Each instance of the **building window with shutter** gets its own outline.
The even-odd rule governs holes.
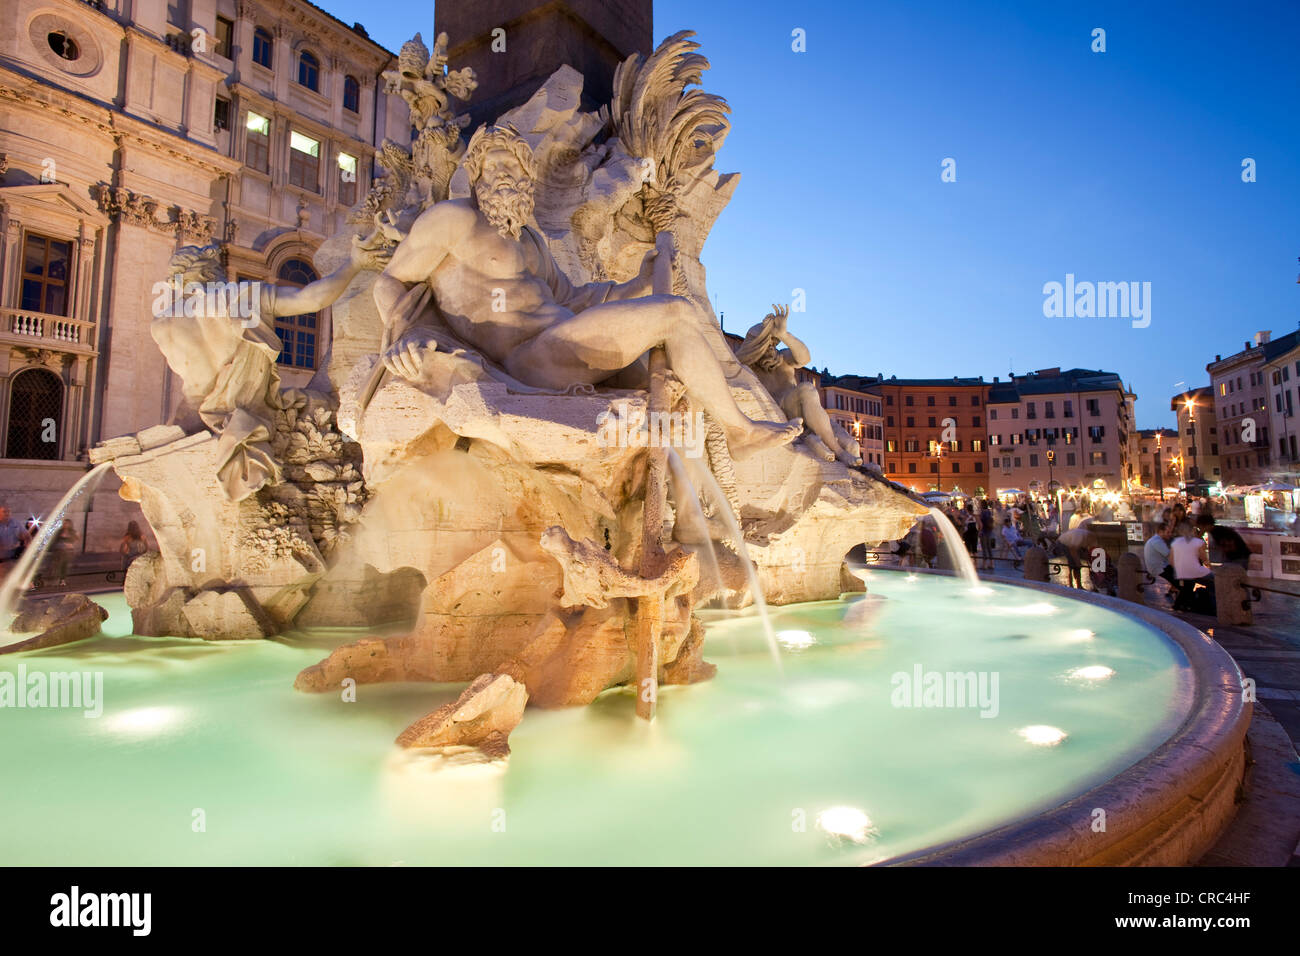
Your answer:
[[[247,114],[246,132],[245,164],[250,168],[264,173],[269,171],[269,149],[270,119],[251,111]]]
[[[68,282],[71,258],[71,243],[29,232],[24,239],[20,305],[22,309],[54,315],[68,316],[69,298]]]
[[[356,200],[358,168],[358,159],[345,152],[340,152],[338,156],[339,180],[338,189],[339,202],[344,205],[351,206],[355,204]]]
[[[290,161],[289,180],[292,185],[315,192],[319,192],[319,168],[320,142],[295,131],[290,134]]]

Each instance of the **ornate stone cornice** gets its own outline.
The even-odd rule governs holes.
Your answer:
[[[101,210],[113,220],[174,235],[183,241],[198,244],[209,243],[216,228],[215,218],[175,205],[166,207],[166,218],[159,218],[158,213],[165,206],[152,197],[136,193],[124,187],[116,187],[101,183],[94,186],[91,191]]]
[[[36,92],[40,87],[34,83],[31,91],[0,85],[0,101],[7,100],[60,116],[66,120],[113,139],[119,149],[128,146],[145,148],[213,174],[222,174],[239,168],[240,164],[208,148],[195,143],[177,134],[171,135],[179,144],[175,146],[124,128],[122,124],[129,125],[139,124],[141,129],[145,129],[145,123],[128,115],[100,107],[92,107],[103,114],[102,119],[57,104]],[[220,160],[220,164],[204,159],[205,153]]]

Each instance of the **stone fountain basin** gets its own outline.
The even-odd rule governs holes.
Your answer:
[[[610,690],[589,707],[530,711],[512,735],[509,764],[465,764],[394,747],[392,738],[415,718],[456,697],[463,685],[362,685],[351,702],[344,693],[298,694],[291,687],[297,671],[356,635],[356,629],[315,629],[270,640],[229,642],[133,637],[120,595],[97,597],[112,613],[100,638],[0,659],[0,671],[103,674],[103,713],[92,720],[77,710],[6,710],[0,760],[20,770],[0,792],[0,813],[26,822],[5,839],[10,863],[179,865],[478,864],[1017,864],[1182,863],[1196,858],[1231,815],[1250,707],[1243,705],[1236,665],[1206,637],[1159,614],[1050,587],[994,585],[992,594],[974,599],[951,576],[872,572],[871,596],[774,608],[785,674],[777,675],[753,617],[711,623],[704,653],[720,667],[715,681],[664,690],[654,726],[634,719],[630,694]],[[1002,673],[1000,719],[970,713],[891,707],[890,675],[915,660],[935,667],[996,669]],[[833,808],[861,809],[874,826],[862,839],[841,839],[822,824]],[[1042,722],[1070,732],[1059,746],[1031,746],[1015,730]],[[1115,678],[1082,685],[1061,676],[1079,664],[1113,666]],[[1096,640],[1073,643],[1074,628],[1094,628]],[[195,808],[206,813],[206,834],[191,829]],[[1106,831],[1091,829],[1097,807],[1107,810]],[[801,627],[820,642],[800,648]],[[1048,616],[1017,615],[1049,604]]]
[[[1112,610],[1137,619],[1175,643],[1191,665],[1177,692],[1186,717],[1171,737],[1146,756],[1101,785],[1053,809],[982,834],[883,861],[888,865],[965,866],[1171,866],[1192,864],[1213,845],[1235,815],[1246,768],[1245,740],[1254,705],[1244,699],[1241,671],[1231,656],[1214,640],[1191,625],[1168,614],[1107,596],[1048,583],[1023,581],[1014,586],[1046,592]],[[1105,831],[1094,826],[1098,807],[1107,810]],[[948,574],[952,572],[919,570],[915,573]]]

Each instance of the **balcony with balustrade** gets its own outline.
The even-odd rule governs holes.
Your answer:
[[[64,316],[48,314],[25,309],[7,307],[0,309],[0,343],[35,348],[42,348],[85,355],[96,354],[96,327],[94,323]]]

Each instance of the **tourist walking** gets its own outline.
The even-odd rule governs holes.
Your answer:
[[[979,526],[981,561],[981,569],[990,570],[994,569],[994,553],[996,545],[995,527],[993,512],[987,499],[984,499],[979,516]]]
[[[124,573],[135,558],[148,551],[148,545],[143,536],[137,522],[132,519],[128,524],[120,543],[119,550],[122,556],[122,569]]]
[[[4,579],[12,569],[13,564],[20,555],[22,547],[22,532],[17,523],[13,520],[8,507],[0,503],[0,580]]]
[[[973,510],[968,506],[965,513],[962,528],[962,539],[965,547],[972,559],[976,557],[979,544],[979,530],[977,521]]]
[[[921,519],[920,540],[920,549],[922,557],[926,566],[933,568],[937,557],[938,547],[937,530],[929,517]]]
[[[79,538],[78,534],[69,519],[64,517],[54,537],[51,547],[51,554],[52,578],[56,579],[58,587],[66,587],[69,567],[73,556],[75,545]]]
[[[1097,546],[1097,540],[1086,522],[1076,526],[1061,534],[1058,538],[1057,543],[1067,559],[1070,586],[1082,589],[1082,565],[1089,560],[1092,550]]]

